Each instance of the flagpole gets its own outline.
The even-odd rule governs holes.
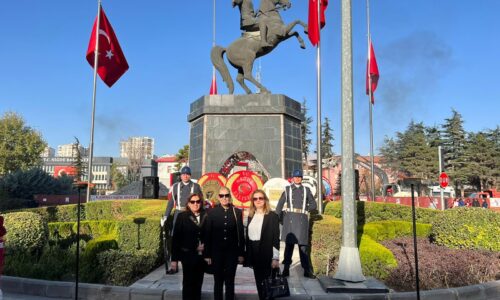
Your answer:
[[[373,142],[373,116],[372,112],[373,108],[372,97],[373,97],[372,92],[373,94],[372,87],[372,78],[370,73],[369,75],[369,67],[371,59],[371,53],[370,49],[371,45],[370,22],[369,4],[369,0],[366,0],[367,12],[367,29],[368,51],[368,58],[369,58],[367,67],[368,77],[368,85],[369,93],[368,97],[369,113],[370,140],[370,157],[371,179],[371,200],[375,202],[375,190],[374,167],[374,153],[373,147],[374,149]]]
[[[97,20],[95,34],[95,38],[96,42],[95,43],[94,60],[93,91],[92,104],[91,127],[90,136],[88,170],[88,184],[86,196],[86,203],[90,202],[90,197],[92,177],[92,166],[93,156],[94,134],[94,129],[96,98],[97,71],[98,67],[99,43],[100,16],[101,8],[101,0],[98,0],[98,7]]]
[[[216,0],[213,0],[213,36],[212,47],[215,47],[216,43]],[[212,84],[213,86],[214,84],[216,75],[216,71],[215,66],[212,66]],[[212,86],[212,90],[214,87]]]
[[[321,10],[320,5],[322,0],[317,0],[317,8],[318,40],[316,56],[317,56],[316,62],[317,66],[317,130],[317,180],[318,210],[319,214],[322,214],[322,166],[321,143],[322,145],[321,136],[322,132],[321,119]]]

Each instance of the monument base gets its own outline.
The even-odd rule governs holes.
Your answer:
[[[350,282],[341,280],[326,276],[319,276],[318,279],[322,288],[328,293],[347,293],[364,294],[368,293],[372,294],[379,293],[388,293],[389,289],[381,282],[374,278],[369,277],[365,281],[361,282]]]
[[[300,126],[303,119],[300,103],[284,95],[266,94],[253,94],[249,95],[217,95],[203,96],[192,103],[188,120],[191,124],[189,161],[193,178],[198,178],[208,172],[218,172],[225,176],[238,169],[245,169],[255,171],[267,179],[276,177],[287,178],[293,170],[302,167],[301,130]]]

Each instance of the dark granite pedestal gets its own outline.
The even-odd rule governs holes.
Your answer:
[[[334,279],[336,278],[325,276],[319,276],[318,279],[322,288],[328,293],[338,293],[361,294],[375,294],[382,293],[380,294],[388,293],[389,289],[381,282],[374,278],[368,277],[365,281],[361,282],[350,282]],[[380,299],[384,299],[385,296]]]
[[[204,96],[191,103],[190,113],[188,117],[190,124],[190,146],[189,161],[193,178],[197,178],[208,172],[218,172],[228,159],[237,153],[248,153],[265,169],[268,176],[287,178],[294,169],[301,168],[301,133],[300,124],[303,119],[300,103],[283,95],[269,95],[255,94],[253,95],[218,95]]]

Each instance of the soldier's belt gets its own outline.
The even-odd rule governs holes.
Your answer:
[[[309,212],[303,212],[302,209],[299,209],[295,208],[293,209],[289,209],[289,211],[297,213],[303,213],[307,214]]]
[[[184,207],[180,206],[182,207],[176,207],[176,210],[183,210],[186,208]]]

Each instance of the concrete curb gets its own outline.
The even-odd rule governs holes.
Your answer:
[[[79,283],[79,299],[100,300],[169,300],[182,299],[181,291],[176,290],[138,288],[114,286],[95,284]],[[3,292],[6,293],[29,295],[59,299],[74,299],[75,284],[72,282],[64,282],[41,280],[6,276],[2,276],[0,281]],[[500,280],[480,284],[456,288],[430,290],[421,292],[421,299],[430,300],[500,300]],[[396,300],[403,300],[416,299],[416,292],[402,292],[400,293],[372,294],[331,294],[319,295],[297,294],[281,299],[308,300],[337,299],[366,299],[375,300],[379,299]],[[236,298],[240,300],[258,299],[257,294],[238,294]],[[202,299],[212,299],[213,295],[211,293],[203,292]]]

